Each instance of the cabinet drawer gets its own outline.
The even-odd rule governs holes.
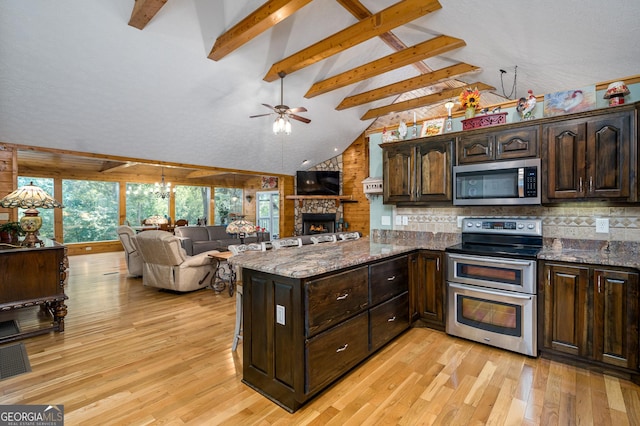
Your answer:
[[[396,295],[408,290],[408,256],[402,256],[402,257],[381,262],[370,266],[370,285],[371,307]]]
[[[482,133],[477,135],[469,136],[462,136],[458,139],[457,148],[457,160],[458,164],[465,164],[490,161],[494,158],[493,147],[494,138],[493,134]]]
[[[310,337],[339,323],[343,320],[368,307],[368,268],[366,266],[309,282],[305,286],[305,300],[307,308],[306,327],[306,336]]]
[[[306,346],[306,393],[318,390],[346,372],[362,360],[368,356],[368,312],[364,312],[309,340]]]
[[[409,325],[408,291],[370,310],[370,320],[372,351],[376,350],[406,329]]]
[[[495,134],[495,142],[497,151],[495,155],[496,159],[507,159],[533,157],[538,157],[538,127],[534,126],[518,129],[511,130]]]

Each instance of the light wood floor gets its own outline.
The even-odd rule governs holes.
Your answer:
[[[25,340],[33,372],[0,381],[0,404],[64,404],[66,425],[182,424],[339,425],[381,424],[494,425],[510,424],[521,425],[640,425],[640,387],[624,380],[543,359],[535,359],[450,337],[443,333],[423,328],[411,329],[293,415],[285,411],[241,383],[242,343],[236,353],[231,352],[235,303],[227,294],[216,294],[210,290],[180,295],[142,287],[141,279],[127,278],[122,252],[70,257],[68,314],[65,333],[44,335]],[[23,327],[33,326],[38,318],[38,309],[20,312],[18,320]]]

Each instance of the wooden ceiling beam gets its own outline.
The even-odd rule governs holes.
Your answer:
[[[158,12],[168,0],[136,0],[132,12],[128,25],[136,28],[142,30]]]
[[[337,0],[343,7],[359,20],[368,18],[373,14],[358,0]],[[407,47],[396,35],[391,32],[386,32],[379,36],[389,47],[396,51],[399,51]],[[422,75],[432,71],[427,65],[420,61],[418,61],[412,64]]]
[[[446,80],[452,79],[457,76],[476,71],[480,67],[464,63],[460,63],[425,74],[362,93],[345,98],[335,109],[341,110],[361,105],[392,96],[418,89]]]
[[[109,173],[113,172],[118,171],[121,169],[130,167],[138,164],[140,163],[132,162],[120,162],[106,161],[102,166],[99,171],[101,173]]]
[[[192,179],[193,178],[199,178],[212,176],[224,174],[228,174],[229,172],[228,171],[216,170],[195,170],[186,175],[186,178]]]
[[[460,93],[460,88],[455,88],[453,89],[448,89],[441,92],[400,102],[395,103],[382,107],[370,109],[361,118],[361,120],[366,120],[382,116],[391,113],[405,111],[422,107],[435,103],[444,101],[451,98],[457,98]],[[484,91],[495,90],[495,88],[486,84],[479,82],[465,85],[465,87],[470,87],[477,88],[480,92]]]
[[[276,25],[312,1],[313,0],[269,0],[237,24],[217,38],[207,58],[217,61],[224,57],[260,34]]]
[[[279,73],[283,72],[287,75],[328,58],[347,49],[386,32],[390,30],[441,8],[439,0],[403,0],[375,14],[370,17],[340,31],[274,64],[265,76],[263,80],[271,82],[279,79]]]
[[[465,46],[464,40],[444,35],[442,35],[413,46],[358,67],[313,84],[304,97],[309,98],[335,90],[411,64],[419,60],[431,57]]]

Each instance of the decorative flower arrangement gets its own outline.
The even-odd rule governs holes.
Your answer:
[[[472,108],[477,109],[479,105],[480,95],[479,91],[475,87],[472,91],[470,88],[466,88],[460,93],[459,98],[460,104],[465,108]]]

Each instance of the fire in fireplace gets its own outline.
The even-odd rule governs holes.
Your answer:
[[[302,213],[302,229],[304,235],[310,235],[322,233],[330,233],[335,232],[336,213]]]

